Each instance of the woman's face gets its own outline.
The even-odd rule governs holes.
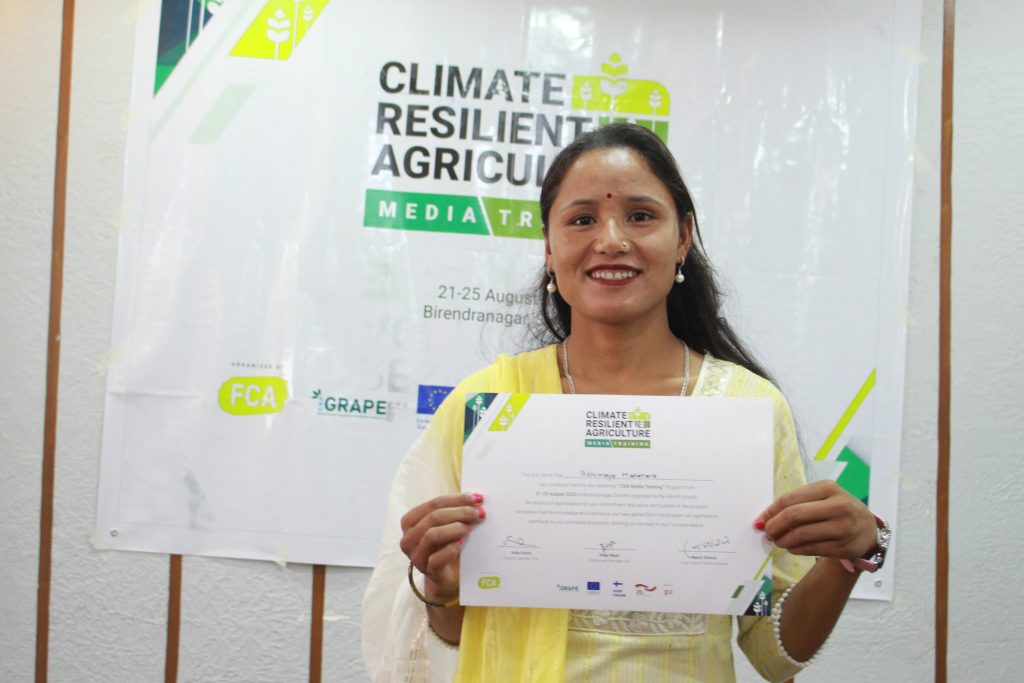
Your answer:
[[[548,266],[555,276],[559,291],[571,308],[574,329],[585,318],[608,324],[637,323],[649,316],[665,316],[666,297],[674,282],[676,264],[685,258],[690,245],[692,221],[688,215],[682,222],[668,189],[652,172],[638,153],[626,146],[589,151],[575,161],[563,179],[549,213],[546,252]]]

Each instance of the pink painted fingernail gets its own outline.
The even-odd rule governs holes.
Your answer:
[[[482,503],[483,501],[483,495],[480,493],[473,493],[472,496],[473,503],[478,505]]]
[[[765,524],[764,519],[759,517],[754,522],[755,529],[762,530],[765,528]]]
[[[478,515],[480,520],[481,520],[485,519],[486,515],[486,511],[482,508],[478,508]]]

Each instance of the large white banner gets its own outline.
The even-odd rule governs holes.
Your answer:
[[[538,315],[536,284],[543,253],[537,198],[545,167],[574,136],[611,120],[627,119],[653,129],[674,151],[697,203],[705,245],[729,293],[728,313],[792,401],[812,477],[833,476],[885,518],[896,514],[920,3],[843,2],[594,2],[579,4],[305,0],[151,0],[140,16],[115,308],[114,345],[108,383],[97,530],[100,547],[333,564],[371,565],[375,559],[389,483],[399,460],[451,386],[501,353],[530,347],[529,325]],[[891,597],[892,562],[856,594]]]

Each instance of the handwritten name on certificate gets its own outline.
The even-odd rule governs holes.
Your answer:
[[[461,603],[475,605],[762,615],[770,614],[771,578],[770,544],[752,527],[753,520],[773,499],[773,407],[769,398],[695,398],[599,395],[483,394],[466,395],[462,489],[484,492],[487,519],[471,531],[461,555]]]

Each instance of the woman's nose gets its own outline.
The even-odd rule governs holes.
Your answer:
[[[622,226],[616,218],[609,218],[602,223],[595,245],[595,248],[601,253],[617,253],[624,250],[622,245],[625,243],[625,233]]]

